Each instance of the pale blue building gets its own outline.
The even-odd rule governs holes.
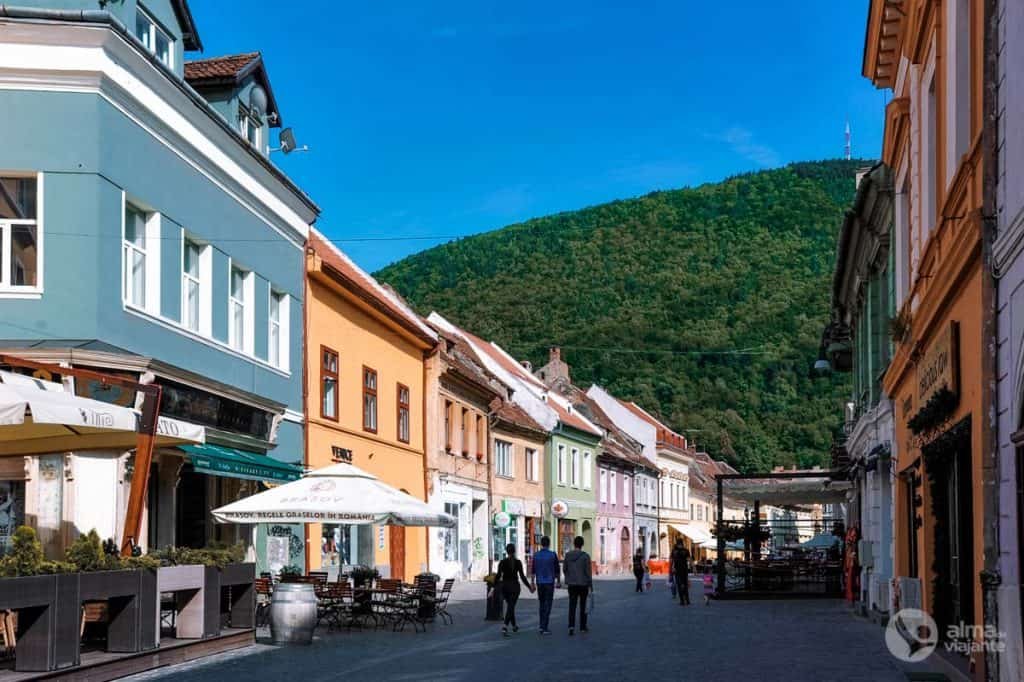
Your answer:
[[[206,427],[206,444],[162,449],[154,460],[143,545],[200,545],[210,540],[247,541],[278,564],[302,559],[301,529],[264,528],[270,539],[244,528],[213,526],[209,509],[259,490],[264,484],[296,476],[287,464],[303,462],[302,344],[304,251],[308,230],[319,208],[269,160],[271,133],[283,121],[260,53],[193,61],[190,54],[203,48],[186,0],[20,0],[26,7],[0,6],[0,99],[5,143],[0,148],[0,350],[47,361],[151,377],[165,388],[161,414]],[[0,517],[0,539],[24,518],[35,521],[49,553],[57,554],[76,534],[94,527],[105,537],[119,537],[133,464],[132,454],[91,452],[35,456],[20,464],[5,463],[0,474],[0,497],[13,501],[6,522]]]

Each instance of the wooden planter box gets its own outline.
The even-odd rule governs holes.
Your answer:
[[[215,567],[205,567],[206,584],[204,599],[206,617],[208,627],[212,622],[214,629],[210,636],[220,633],[221,596],[223,588],[230,587],[231,600],[229,605],[231,625],[234,628],[255,628],[255,564],[251,563],[227,564],[222,570]]]
[[[107,601],[109,617],[107,633],[107,652],[130,653],[157,648],[159,641],[159,630],[157,626],[159,615],[157,584],[157,573],[149,570],[122,570],[72,574],[63,577],[79,577],[79,601]]]
[[[209,636],[206,613],[206,567],[202,565],[191,565],[160,567],[157,572],[157,598],[158,608],[161,593],[171,592],[175,593],[175,636],[180,639],[199,638]],[[157,616],[157,627],[159,628],[160,615],[158,611]]]
[[[15,671],[39,672],[74,666],[79,663],[80,629],[80,605],[77,574],[71,575],[46,575],[0,579],[0,609],[19,609],[19,627],[22,631],[17,643]]]
[[[136,652],[155,648],[158,644],[158,609],[157,574],[144,569],[34,576],[0,579],[0,609],[18,609],[21,633],[17,643],[15,671],[42,672],[77,666],[80,662],[81,606],[83,601],[107,601],[109,605],[108,652]]]

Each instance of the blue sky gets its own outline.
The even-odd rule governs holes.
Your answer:
[[[486,231],[529,218],[664,189],[714,181],[738,172],[842,155],[844,122],[852,123],[854,155],[873,158],[879,154],[885,96],[859,75],[867,0],[816,3],[798,0],[579,2],[418,1],[247,3],[243,13],[233,1],[191,0],[207,56],[258,49],[263,52],[283,119],[313,152],[273,157],[324,209],[317,226],[369,271],[457,235]]]

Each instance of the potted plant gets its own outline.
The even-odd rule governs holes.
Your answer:
[[[357,589],[361,587],[367,586],[379,577],[379,572],[374,568],[363,565],[356,565],[351,568],[350,575],[354,588],[357,588],[354,594],[354,613],[358,615],[365,615],[372,613],[372,595],[368,592]]]
[[[302,575],[302,569],[295,565],[284,565],[279,572],[279,577],[282,582],[287,582]]]

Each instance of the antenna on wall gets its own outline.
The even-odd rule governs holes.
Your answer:
[[[844,158],[847,160],[851,160],[852,156],[851,141],[851,131],[849,121],[847,120],[845,128],[845,135]]]
[[[297,147],[294,135],[292,128],[288,127],[280,131],[279,138],[280,147],[269,149],[270,153],[279,151],[283,152],[287,155],[293,152],[306,152],[311,151],[306,144],[301,147]]]

